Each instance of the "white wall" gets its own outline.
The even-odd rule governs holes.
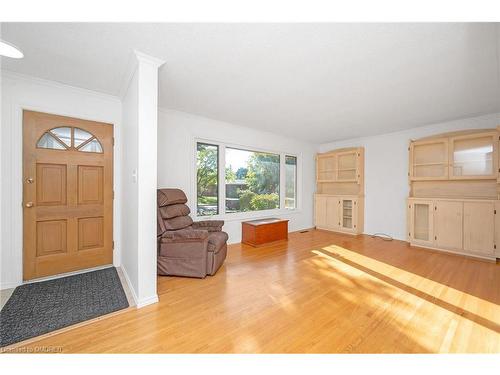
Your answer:
[[[361,146],[365,147],[365,233],[370,234],[379,232],[388,234],[397,239],[406,240],[406,206],[405,202],[409,192],[408,175],[408,148],[410,140],[432,135],[456,130],[471,129],[494,128],[500,124],[500,113],[490,115],[453,121],[415,128],[404,131],[369,137],[360,138],[328,143],[320,145],[320,152],[325,152],[334,149],[344,147]]]
[[[118,266],[120,262],[121,192],[120,184],[121,180],[121,149],[120,144],[121,102],[118,98],[53,82],[2,71],[1,122],[1,196],[1,262],[0,289],[15,287],[22,283],[22,191],[23,187],[22,176],[22,110],[26,109],[114,124],[115,147],[114,152],[114,183],[115,187],[114,222],[114,238],[115,242],[114,263]]]
[[[289,219],[289,230],[293,231],[313,227],[313,194],[315,187],[315,174],[314,157],[317,146],[311,143],[303,142],[288,138],[284,135],[279,135],[209,119],[173,110],[160,109],[158,123],[158,188],[168,187],[181,189],[188,195],[191,211],[195,212],[194,160],[195,150],[195,138],[223,142],[250,148],[254,147],[265,150],[294,153],[299,156],[299,174],[298,189],[299,209],[293,212],[280,212],[274,215]],[[229,217],[225,218],[224,230],[229,233],[229,243],[241,242],[241,219],[233,219]]]
[[[157,226],[156,217],[157,153],[158,87],[158,69],[164,62],[135,51],[133,55],[130,81],[124,93],[122,109],[123,137],[123,175],[124,179],[123,188],[123,232],[122,267],[131,287],[137,306],[141,307],[158,301],[156,289],[156,256],[157,252],[156,231]]]
[[[122,195],[124,203],[122,210],[122,250],[121,254],[122,258],[122,268],[130,286],[135,299],[137,302],[138,276],[138,234],[136,228],[138,228],[138,192],[137,177],[138,163],[138,146],[137,142],[138,134],[138,73],[136,69],[125,95],[122,100],[122,146],[124,151],[122,155],[122,173],[123,177],[122,190]]]

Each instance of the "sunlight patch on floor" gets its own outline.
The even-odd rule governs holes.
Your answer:
[[[385,338],[389,341],[402,342],[412,340],[430,351],[448,352],[453,351],[467,351],[467,344],[457,347],[457,342],[468,342],[463,339],[458,340],[460,333],[460,325],[473,325],[478,338],[482,335],[492,335],[500,338],[498,320],[500,316],[500,309],[498,305],[431,280],[335,245],[311,251],[317,256],[311,263],[317,267],[317,272],[328,277],[340,287],[335,291],[348,301],[359,304],[361,303],[368,309],[380,308],[394,325],[397,331]],[[451,321],[446,327],[436,322]],[[470,307],[472,311],[464,310],[463,306]],[[491,351],[498,351],[498,347],[493,347]],[[370,337],[363,340],[370,343]],[[473,308],[481,305],[481,309]]]
[[[400,283],[407,285],[424,293],[432,294],[433,291],[439,291],[446,288],[450,295],[440,296],[440,299],[451,304],[455,303],[458,295],[467,297],[467,304],[473,305],[480,302],[483,308],[486,304],[489,311],[491,309],[490,317],[482,316],[491,319],[500,317],[500,307],[491,302],[453,288],[450,286],[442,284],[428,278],[423,277],[411,272],[393,266],[336,245],[330,245],[321,249],[334,255],[338,255],[369,269],[392,279]]]

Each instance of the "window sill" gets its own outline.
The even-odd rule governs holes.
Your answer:
[[[223,220],[227,222],[247,220],[266,218],[274,216],[279,216],[283,215],[285,216],[298,214],[302,212],[301,209],[278,209],[276,210],[267,210],[250,212],[238,213],[231,213],[222,215],[204,216],[195,216],[195,221],[212,220]]]

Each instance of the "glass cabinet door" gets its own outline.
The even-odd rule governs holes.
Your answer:
[[[354,209],[354,201],[351,199],[343,199],[341,202],[342,216],[341,225],[343,229],[354,229],[354,215],[353,217]]]
[[[448,139],[436,139],[438,140],[413,142],[410,147],[411,153],[411,157],[410,176],[412,180],[436,180],[448,178]]]
[[[337,156],[337,181],[357,181],[357,152],[347,152],[345,153],[339,153]]]
[[[335,164],[336,164],[334,155],[322,155],[317,157],[317,181],[334,181],[336,176],[336,171]]]
[[[433,243],[433,201],[414,201],[410,203],[411,221],[411,229],[410,236],[413,242],[429,245]]]
[[[496,133],[484,133],[451,138],[450,143],[451,150],[450,154],[451,162],[450,173],[452,178],[464,179],[471,178],[495,178],[497,174],[496,168],[497,160],[497,144]]]

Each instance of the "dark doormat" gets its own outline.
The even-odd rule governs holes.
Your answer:
[[[16,288],[0,313],[0,347],[2,347],[34,337],[78,323],[129,307],[126,296],[115,268],[111,267],[104,269],[80,274],[42,282],[37,282],[20,286]]]

